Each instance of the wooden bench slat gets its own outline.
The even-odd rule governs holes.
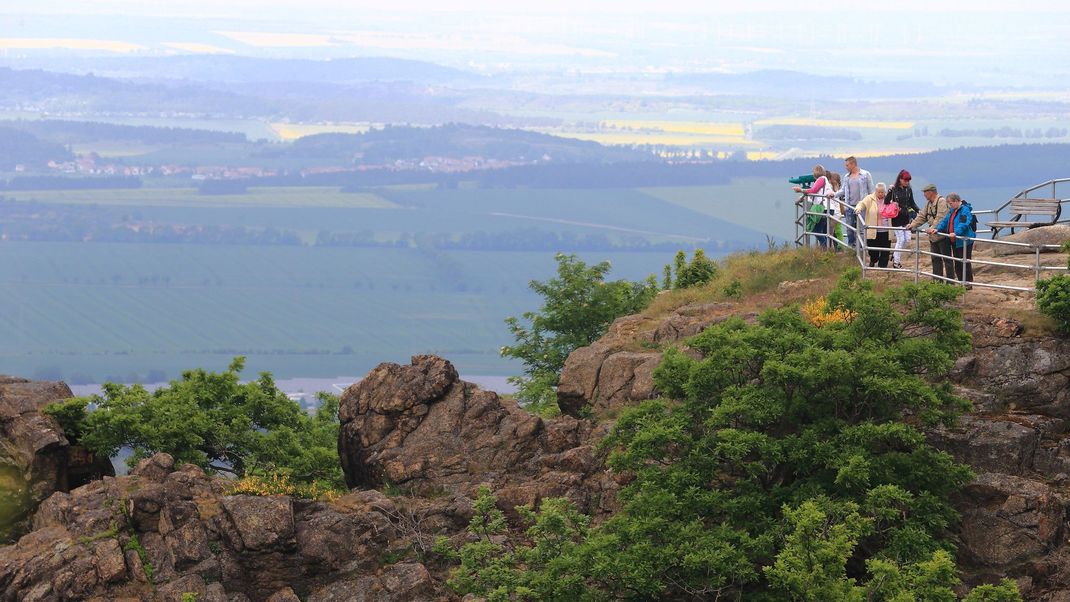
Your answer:
[[[994,227],[1004,228],[1031,227],[1045,225],[1050,225],[1050,222],[1039,222],[1017,221],[994,221],[992,222],[986,222],[987,226]]]
[[[1023,209],[1021,210],[1013,211],[1012,214],[1023,215],[1048,215],[1052,216],[1056,215],[1059,211],[1052,209]]]

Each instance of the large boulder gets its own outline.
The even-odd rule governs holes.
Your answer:
[[[962,516],[960,557],[974,567],[997,567],[1004,574],[1011,572],[1017,565],[1038,558],[1064,544],[1066,530],[1065,521],[1067,501],[1054,489],[1039,481],[997,473],[983,473],[960,493],[958,506]]]
[[[27,517],[38,504],[56,491],[64,491],[85,481],[114,473],[108,458],[96,458],[79,447],[72,447],[56,420],[40,411],[44,406],[73,396],[68,386],[61,382],[34,381],[8,376],[0,376],[0,542],[6,541],[24,529]]]
[[[984,245],[992,248],[991,253],[995,256],[1005,256],[1019,254],[1034,254],[1039,245],[1042,253],[1058,252],[1058,250],[1045,248],[1041,245],[1060,245],[1070,240],[1070,225],[1062,224],[1057,224],[1018,231],[1013,234],[999,237],[999,240],[1028,244],[1030,248],[1007,245]]]
[[[611,416],[621,408],[658,396],[653,379],[653,370],[659,365],[662,353],[658,349],[678,343],[731,316],[736,307],[733,303],[696,303],[683,306],[656,320],[637,316],[625,316],[613,322],[604,336],[590,345],[576,349],[568,356],[562,370],[557,391],[558,405],[565,415],[580,417],[588,408],[597,416]]]
[[[416,493],[461,492],[472,493],[479,484],[489,483],[496,488],[503,506],[512,507],[509,503],[534,503],[546,496],[567,495],[586,508],[589,501],[604,498],[591,492],[613,486],[604,481],[604,468],[594,448],[595,427],[590,422],[566,417],[546,420],[520,409],[515,403],[460,379],[451,363],[437,356],[423,355],[413,357],[410,365],[382,364],[341,395],[339,450],[348,485],[358,488],[394,487]]]

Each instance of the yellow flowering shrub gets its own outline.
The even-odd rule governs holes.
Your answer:
[[[316,482],[309,483],[295,482],[288,475],[273,473],[267,476],[255,475],[248,475],[236,481],[234,485],[226,494],[231,495],[255,495],[259,496],[286,495],[300,498],[327,501],[333,501],[344,493],[333,487]]]
[[[829,310],[828,303],[826,297],[820,297],[810,302],[806,303],[801,306],[801,311],[805,319],[816,327],[823,327],[828,324],[839,323],[847,323],[852,321],[856,315],[853,311],[840,307]]]

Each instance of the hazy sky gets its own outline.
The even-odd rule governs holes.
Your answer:
[[[383,12],[384,6],[389,6],[389,12],[425,12],[513,14],[521,13],[566,14],[587,13],[612,15],[621,13],[658,14],[670,18],[675,14],[717,14],[812,10],[814,6],[801,5],[797,0],[754,0],[736,3],[675,0],[652,2],[645,0],[541,0],[537,2],[506,2],[490,0],[397,0],[385,4],[378,0],[180,0],[52,0],[48,2],[37,2],[4,0],[0,5],[0,12],[16,14],[36,14],[49,13],[171,15],[196,16],[237,16],[255,18],[259,16],[283,14],[296,18],[313,13],[330,13]],[[850,11],[886,11],[897,12],[907,18],[920,13],[950,12],[1022,13],[1053,12],[1070,13],[1067,3],[1060,0],[1006,1],[992,1],[979,3],[975,0],[876,0],[833,5],[826,9],[829,14],[844,16]]]
[[[538,2],[383,0],[51,0],[44,2],[0,0],[0,48],[9,55],[55,47],[88,51],[95,49],[150,54],[209,52],[319,58],[378,55],[429,60],[453,66],[489,71],[529,70],[578,71],[743,71],[769,68],[943,82],[984,80],[1026,85],[1039,82],[1049,86],[1070,75],[1070,3],[1059,0],[977,2],[973,0],[881,0],[828,5],[820,9],[791,0],[743,0],[731,3],[672,0],[542,0]]]

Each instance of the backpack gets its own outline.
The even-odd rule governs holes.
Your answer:
[[[892,219],[898,216],[900,209],[898,203],[894,202],[886,203],[881,206],[879,212],[880,217],[885,218]]]
[[[976,233],[978,224],[978,220],[976,216],[973,212],[972,206],[968,201],[962,200],[962,205],[966,207],[970,210],[971,220],[969,226],[970,230]]]

